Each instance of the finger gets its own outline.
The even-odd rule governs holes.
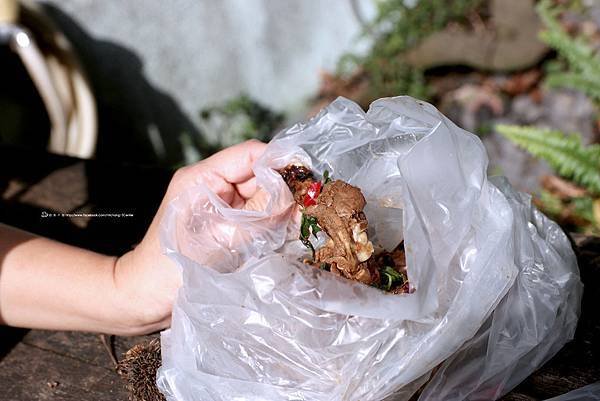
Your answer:
[[[250,140],[226,149],[208,158],[205,165],[210,168],[228,182],[236,184],[246,181],[253,177],[252,167],[255,161],[263,154],[266,144],[256,140]]]
[[[248,180],[239,184],[236,185],[236,189],[242,198],[247,199],[251,198],[256,192],[257,190],[257,186],[256,179],[257,178],[253,177]]]
[[[243,208],[246,210],[263,211],[267,205],[270,197],[266,191],[259,189],[251,198],[247,200]]]
[[[246,200],[240,196],[237,192],[233,192],[232,197],[232,199],[228,202],[231,207],[235,209],[242,209],[246,203]]]

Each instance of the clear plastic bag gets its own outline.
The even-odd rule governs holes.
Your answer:
[[[328,400],[406,400],[421,390],[420,400],[489,400],[504,394],[559,350],[575,333],[582,290],[575,256],[564,232],[532,206],[529,196],[515,192],[504,179],[487,180],[487,156],[480,139],[453,124],[429,104],[405,96],[374,101],[367,113],[348,99],[339,98],[306,124],[298,124],[276,136],[253,168],[259,185],[268,195],[267,207],[259,211],[232,209],[202,184],[185,192],[172,203],[161,225],[163,249],[182,267],[183,283],[173,310],[172,328],[162,333],[163,364],[158,374],[158,385],[169,401],[212,400]],[[299,243],[291,193],[275,170],[293,162],[300,162],[321,174],[326,168],[332,176],[361,188],[368,202],[365,212],[369,221],[369,239],[390,250],[404,239],[411,294],[395,295],[315,269],[300,262],[307,250]]]
[[[587,401],[600,400],[600,381],[592,384],[585,386],[562,395],[545,400],[547,401]]]

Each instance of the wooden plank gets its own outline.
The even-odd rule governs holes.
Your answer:
[[[108,353],[104,348],[100,340],[99,335],[95,334],[74,332],[57,332],[37,330],[31,330],[22,341],[23,344],[32,346],[41,350],[78,360],[90,365],[104,368],[110,370],[113,365]]]
[[[123,401],[127,400],[127,395],[119,377],[111,369],[90,365],[79,360],[20,343],[0,362],[0,399],[15,401],[40,401],[44,400],[67,401],[96,400],[108,400]]]
[[[102,343],[99,334],[76,332],[32,330],[20,341],[24,344],[32,346],[49,352],[79,360],[88,364],[101,367],[112,370],[114,367],[112,360],[106,348]],[[158,333],[151,336],[115,337],[113,342],[116,359],[120,359],[124,353],[136,344],[158,337]]]

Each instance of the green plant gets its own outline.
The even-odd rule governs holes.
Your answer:
[[[580,37],[572,38],[560,24],[557,17],[562,10],[557,7],[553,7],[551,0],[542,0],[537,6],[538,13],[546,28],[540,34],[540,39],[557,51],[563,65],[554,68],[555,72],[550,70],[545,82],[549,87],[565,87],[575,89],[585,93],[596,101],[600,101],[600,57],[584,39]]]
[[[371,99],[390,95],[407,94],[418,98],[427,99],[430,95],[430,91],[426,84],[424,76],[422,71],[409,65],[402,60],[402,55],[416,45],[427,36],[446,27],[450,22],[459,21],[466,15],[482,4],[484,0],[421,0],[411,6],[404,0],[384,0],[378,2],[378,10],[376,18],[365,28],[365,35],[373,35],[374,42],[370,51],[366,56],[346,55],[340,59],[338,71],[342,74],[360,67],[368,77],[369,87],[367,96]]]
[[[427,35],[445,28],[449,22],[459,20],[463,18],[481,4],[484,0],[422,0],[413,5],[407,5],[405,0],[387,0],[378,2],[378,14],[368,29],[376,35],[376,41],[373,47],[372,55],[384,57],[395,57],[401,54],[406,50],[414,46]]]
[[[584,187],[591,193],[600,195],[600,144],[584,146],[578,134],[566,135],[560,131],[542,128],[523,126],[499,125],[496,128],[498,132],[526,150],[535,156],[544,159],[560,175]]]
[[[559,131],[544,128],[503,125],[499,125],[495,128],[501,134],[533,155],[544,160],[561,176],[581,186],[586,190],[588,195],[570,198],[566,197],[561,198],[546,190],[542,190],[538,199],[538,205],[548,214],[560,220],[568,221],[574,228],[589,232],[596,233],[600,231],[600,198],[600,145],[596,144],[584,146],[578,134],[567,135]]]
[[[596,144],[585,146],[581,143],[580,135],[574,134],[568,135],[556,130],[542,128],[499,125],[497,131],[533,155],[544,160],[561,176],[583,187],[586,191],[583,196],[558,196],[550,191],[542,190],[537,201],[544,211],[568,225],[572,225],[577,229],[593,233],[600,233],[600,145]],[[582,37],[573,38],[561,25],[558,18],[563,9],[553,6],[553,0],[541,0],[537,6],[537,11],[546,28],[540,34],[540,38],[558,53],[559,61],[547,63],[547,75],[544,83],[550,87],[564,87],[578,90],[586,94],[596,102],[600,102],[600,57]]]
[[[200,116],[202,120],[204,129],[209,137],[213,137],[212,142],[221,147],[226,147],[250,139],[258,139],[264,141],[268,141],[276,130],[280,127],[284,120],[284,114],[267,108],[247,95],[243,94],[238,97],[232,99],[221,105],[207,108],[200,111]]]

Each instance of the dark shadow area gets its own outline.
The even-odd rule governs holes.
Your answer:
[[[183,152],[179,136],[185,132],[196,141],[195,145],[204,157],[215,151],[202,140],[198,130],[190,120],[186,117],[172,97],[152,86],[144,76],[142,60],[133,51],[119,44],[94,38],[71,17],[58,8],[48,3],[43,3],[44,10],[73,44],[86,72],[96,99],[98,115],[98,140],[96,154],[96,159],[172,166],[183,162]]]
[[[20,147],[0,145],[0,188],[4,193],[11,192],[9,199],[0,199],[0,222],[63,242],[107,254],[120,254],[128,250],[141,240],[157,210],[174,170],[149,166],[93,160],[86,160],[49,154],[42,150],[31,150]],[[56,195],[37,191],[42,204],[55,203],[55,208],[42,207],[34,202],[25,203],[20,200],[21,196],[45,179],[49,174],[83,163],[83,172],[79,175],[74,175],[73,179],[87,182],[86,192],[83,197],[86,201],[73,210],[65,210],[60,199],[55,199]],[[85,227],[77,225],[67,218],[43,218],[41,212],[68,212],[77,211],[81,208],[84,213],[128,213],[134,215],[130,217],[90,218]],[[7,190],[16,183],[20,186],[17,190]],[[64,190],[61,196],[68,196],[69,190]]]
[[[6,43],[0,46],[0,64],[3,76],[0,80],[0,134],[0,143],[9,143],[36,148],[46,148],[49,138],[50,124],[45,107],[27,71],[20,58]]]
[[[0,361],[23,339],[23,337],[30,331],[26,329],[9,327],[4,326],[0,326]]]
[[[173,174],[173,170],[144,166],[127,165],[110,163],[86,163],[85,167],[88,183],[88,201],[93,213],[129,213],[132,217],[110,218],[91,218],[86,229],[94,249],[99,252],[113,254],[121,254],[129,250],[141,241],[159,207]]]

